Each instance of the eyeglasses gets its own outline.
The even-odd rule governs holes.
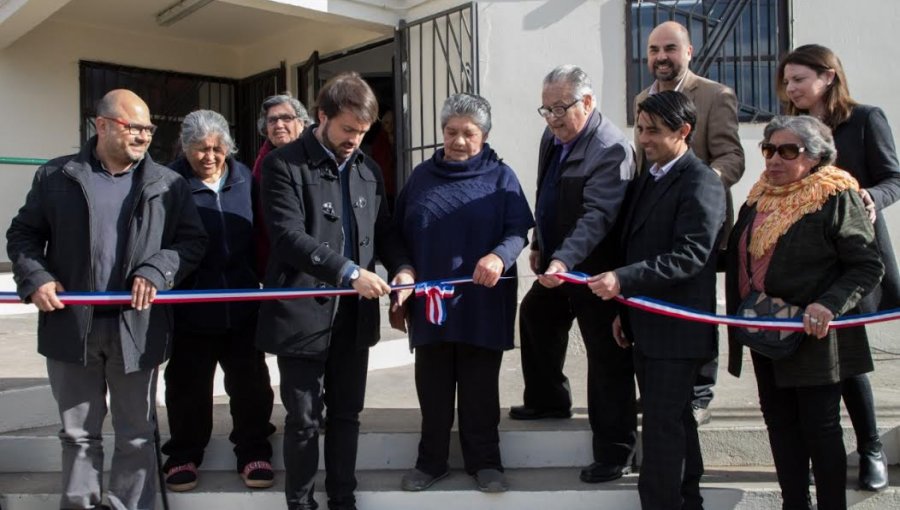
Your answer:
[[[280,120],[286,123],[291,122],[298,119],[297,115],[284,114],[282,115],[267,117],[267,121],[268,125],[272,126],[276,125]]]
[[[783,160],[793,160],[799,157],[800,154],[806,151],[806,148],[794,143],[783,144],[777,146],[771,143],[761,143],[760,146],[761,152],[765,159],[770,159],[777,153]]]
[[[146,125],[132,124],[116,118],[102,116],[98,116],[111,121],[124,127],[130,135],[138,135],[141,133],[145,133],[150,136],[154,135],[158,127],[155,125]]]
[[[569,109],[576,104],[583,100],[581,97],[566,105],[547,107],[542,106],[537,109],[538,113],[544,118],[550,117],[551,115],[556,118],[564,116]]]

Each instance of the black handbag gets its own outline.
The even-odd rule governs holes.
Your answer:
[[[796,331],[735,327],[734,336],[739,343],[762,355],[774,360],[778,360],[789,356],[795,352],[805,335],[805,331]],[[751,268],[751,256],[749,251],[751,224],[747,231],[747,251],[746,255],[747,273],[750,283],[751,291],[741,303],[737,311],[738,316],[746,318],[773,318],[782,319],[801,318],[805,308],[790,304],[779,298],[770,296],[753,288],[753,274]]]

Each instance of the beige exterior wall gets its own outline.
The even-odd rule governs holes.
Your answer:
[[[311,28],[301,20],[302,30],[286,32],[243,49],[131,33],[127,31],[50,20],[42,23],[0,53],[0,156],[13,157],[50,158],[75,152],[79,149],[79,60],[88,60],[161,70],[167,70],[233,78],[241,78],[277,66],[282,59],[288,64],[288,89],[296,90],[294,64],[304,62],[315,48],[324,54],[385,37],[382,33],[361,29],[342,29],[336,24],[320,23]],[[0,229],[4,233],[15,213],[22,204],[36,167],[31,166],[0,165]],[[0,239],[0,262],[8,261],[4,234]],[[386,28],[385,33],[392,33],[392,29]]]
[[[126,31],[103,30],[93,27],[49,21],[43,23],[0,52],[0,156],[48,158],[78,151],[79,142],[79,60],[93,60],[141,67],[235,77],[240,71],[238,53],[225,47],[190,43],[188,52],[184,42],[131,34]],[[0,228],[4,233],[12,217],[24,201],[35,167],[27,166],[0,165]],[[5,235],[0,237],[0,261],[7,261]]]
[[[320,56],[348,48],[355,47],[393,35],[393,27],[387,27],[382,31],[359,29],[348,29],[336,24],[322,23],[303,23],[301,27],[266,39],[240,50],[241,58],[240,77],[249,76],[276,66],[283,60],[287,66],[287,83],[290,90],[296,92],[296,65],[304,63],[314,51],[319,51]]]

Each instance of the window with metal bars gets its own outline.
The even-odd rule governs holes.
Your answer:
[[[152,158],[162,164],[168,164],[180,154],[178,140],[182,121],[185,115],[197,109],[210,109],[219,112],[229,121],[234,136],[236,123],[235,98],[236,80],[95,62],[80,61],[81,97],[81,133],[82,145],[95,133],[94,119],[96,115],[95,108],[100,99],[110,90],[121,88],[132,90],[146,102],[150,110],[152,123],[159,127],[148,149]]]
[[[653,78],[647,67],[647,39],[654,27],[663,21],[674,20],[688,28],[694,52],[690,67],[693,72],[731,87],[738,98],[738,114],[741,122],[765,122],[781,110],[775,87],[778,61],[789,48],[789,0],[631,0],[626,3],[627,39],[626,44],[628,70],[627,75],[628,105],[633,104],[634,97],[642,90],[652,84]],[[633,123],[633,111],[628,107],[628,122]]]

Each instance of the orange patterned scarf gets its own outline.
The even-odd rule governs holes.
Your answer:
[[[759,212],[771,213],[753,232],[749,249],[754,259],[758,259],[774,246],[779,238],[795,223],[803,216],[819,210],[829,198],[844,190],[859,190],[858,182],[847,172],[833,166],[823,166],[817,171],[798,181],[782,186],[776,186],[768,182],[764,173],[752,188],[747,199],[747,205],[756,205]]]

